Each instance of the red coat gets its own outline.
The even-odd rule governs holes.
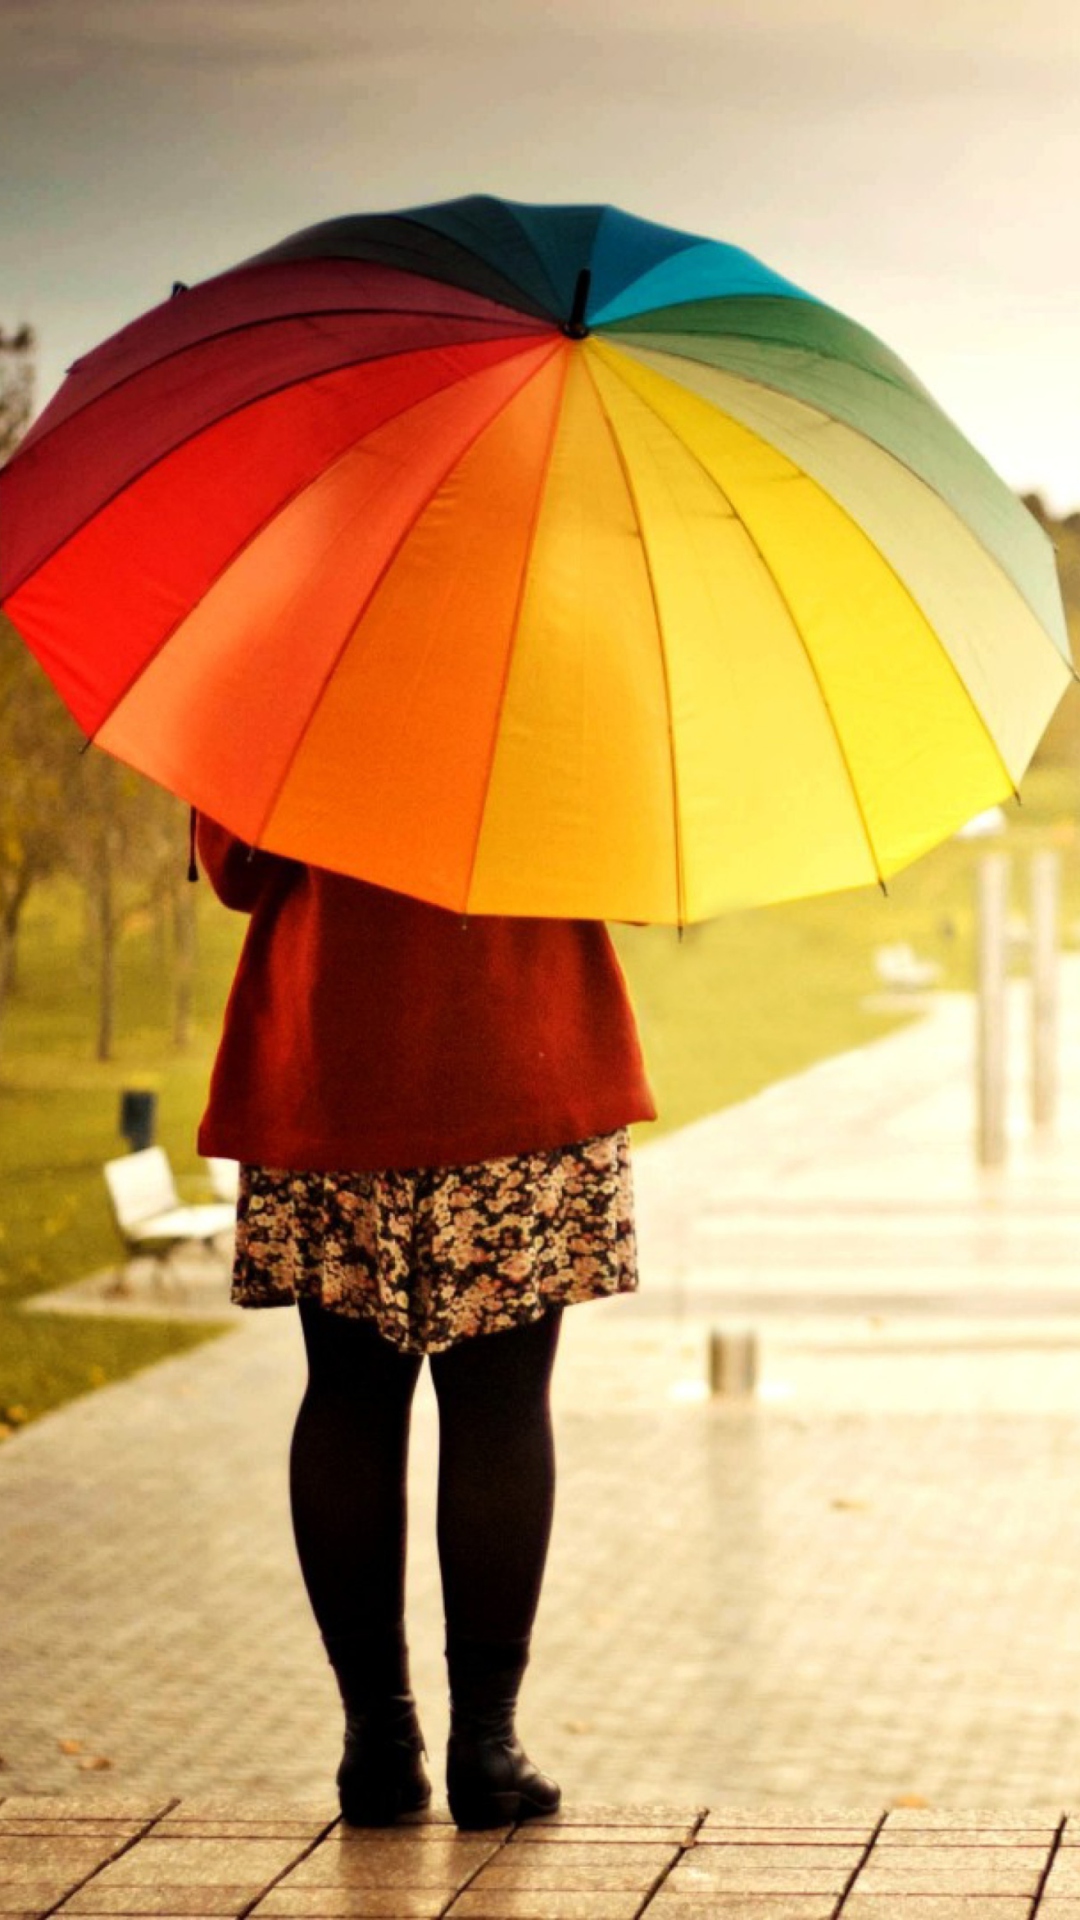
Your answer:
[[[230,998],[198,1144],[202,1152],[277,1168],[356,1170],[455,1165],[565,1145],[655,1115],[623,978],[606,929],[597,922],[461,916],[373,886],[249,849],[210,820],[199,822],[199,851],[219,898],[252,916]]]

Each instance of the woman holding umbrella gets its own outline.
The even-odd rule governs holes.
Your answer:
[[[212,821],[200,820],[199,850],[221,900],[251,914],[200,1134],[201,1151],[242,1161],[233,1298],[247,1307],[298,1304],[310,1371],[290,1455],[292,1510],[301,1569],[346,1711],[345,1749],[338,1777],[343,1815],[355,1825],[386,1825],[431,1797],[409,1676],[404,1615],[406,1475],[410,1404],[425,1354],[429,1357],[440,1417],[438,1528],[451,1708],[446,1788],[457,1825],[473,1829],[554,1812],[560,1789],[528,1760],[513,1719],[541,1585],[552,1517],[554,1469],[549,1391],[563,1306],[636,1285],[626,1124],[654,1114],[629,1006],[611,942],[600,923],[461,916],[330,872],[251,850]]]
[[[223,899],[251,915],[201,1143],[243,1161],[237,1295],[254,1303],[298,1300],[312,1369],[292,1459],[297,1537],[309,1590],[347,1703],[342,1799],[350,1819],[385,1820],[427,1799],[400,1617],[409,1396],[428,1352],[441,1413],[439,1523],[452,1699],[450,1805],[464,1825],[551,1810],[558,1795],[520,1752],[512,1722],[547,1547],[552,1481],[548,1386],[563,1305],[634,1284],[624,1126],[653,1111],[605,920],[684,925],[735,908],[880,883],[1015,788],[1073,671],[1052,550],[1042,531],[884,343],[738,248],[598,205],[549,207],[474,197],[326,222],[168,300],[83,358],[0,474],[0,605],[44,665],[87,737],[232,829],[203,824],[203,855]]]

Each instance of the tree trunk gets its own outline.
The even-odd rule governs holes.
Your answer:
[[[173,1038],[176,1051],[187,1051],[192,1035],[197,934],[195,888],[183,878],[172,890],[173,940]]]
[[[17,985],[18,934],[22,911],[32,886],[33,875],[27,871],[19,879],[0,912],[0,1023],[2,1021],[7,1002]]]
[[[111,827],[107,822],[100,838],[98,868],[95,887],[97,927],[99,946],[99,987],[98,1026],[96,1056],[99,1061],[112,1060],[114,1043],[117,927]]]

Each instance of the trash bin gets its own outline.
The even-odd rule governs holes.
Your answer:
[[[121,1091],[119,1129],[121,1135],[127,1140],[130,1151],[137,1152],[154,1144],[156,1126],[157,1092],[147,1089],[125,1089]]]

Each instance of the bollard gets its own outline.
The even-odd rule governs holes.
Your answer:
[[[1050,1127],[1055,1117],[1058,1093],[1059,942],[1060,855],[1052,849],[1033,854],[1030,873],[1031,1056],[1030,1094],[1032,1123],[1037,1127]]]
[[[1008,858],[996,852],[979,860],[977,875],[977,1016],[976,1081],[977,1103],[977,1155],[980,1165],[987,1167],[1001,1166],[1006,1158],[1006,1013]]]
[[[708,1366],[709,1388],[712,1396],[735,1397],[752,1395],[756,1388],[759,1372],[757,1335],[753,1330],[723,1331],[713,1329],[710,1334],[708,1348]]]

